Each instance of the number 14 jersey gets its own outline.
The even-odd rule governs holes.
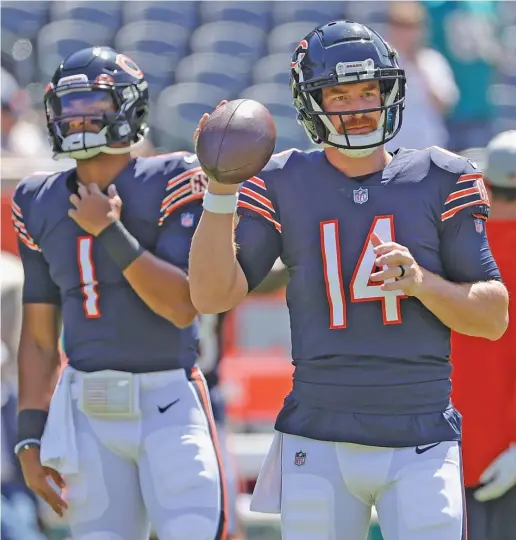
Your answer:
[[[385,242],[394,241],[408,248],[418,263],[424,268],[451,281],[459,283],[501,278],[490,251],[485,231],[489,202],[480,171],[468,160],[434,147],[420,151],[399,149],[385,170],[359,178],[348,178],[329,163],[323,151],[305,152],[291,151],[275,156],[259,177],[252,178],[241,187],[239,199],[239,221],[236,232],[237,254],[251,289],[258,285],[279,255],[290,273],[286,299],[290,312],[293,362],[295,367],[293,387],[275,424],[279,431],[317,439],[383,446],[409,446],[460,438],[460,417],[450,404],[450,330],[417,299],[405,296],[401,291],[385,292],[369,278],[376,268],[371,237],[373,231]]]

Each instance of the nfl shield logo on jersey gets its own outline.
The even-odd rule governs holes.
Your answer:
[[[482,233],[484,228],[483,221],[482,219],[475,219],[475,229],[478,234]]]
[[[298,452],[295,454],[295,458],[294,462],[296,466],[301,466],[305,464],[306,458],[306,453],[302,452]]]
[[[355,203],[362,204],[366,203],[368,200],[368,189],[362,187],[357,190],[353,190],[353,198]]]
[[[186,212],[181,215],[181,225],[184,227],[192,227],[194,224],[194,216],[192,213]]]

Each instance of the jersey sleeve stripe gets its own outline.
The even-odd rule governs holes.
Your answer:
[[[13,200],[11,203],[11,210],[12,208],[11,219],[16,233],[21,242],[31,249],[35,251],[41,251],[40,247],[36,243],[26,228],[23,219],[23,214],[18,204]]]
[[[24,243],[26,246],[35,251],[42,251],[32,238],[26,229],[23,223],[17,219],[13,213],[12,220],[16,234],[22,243]]]
[[[458,184],[471,181],[478,180],[482,180],[483,179],[483,175],[478,173],[473,173],[475,174],[469,174],[461,175],[458,180],[457,183]]]
[[[161,207],[161,211],[165,211],[169,205],[182,196],[189,192],[190,192],[190,187],[188,184],[174,191],[168,195],[163,199]]]
[[[23,215],[20,207],[16,204],[14,200],[12,202],[12,211],[18,218],[23,219]]]
[[[282,230],[281,225],[272,217],[271,213],[250,203],[243,201],[239,197],[238,206],[240,208],[244,208],[255,212],[259,214],[266,219],[272,223],[279,232]]]
[[[240,191],[239,196],[246,196],[255,201],[259,203],[272,213],[275,213],[275,210],[270,200],[267,198],[246,187],[242,187]]]
[[[178,208],[186,204],[203,198],[204,192],[199,193],[194,193],[182,198],[173,204],[168,207],[159,220],[159,226],[163,225],[164,222],[167,217]]]
[[[487,204],[485,200],[481,198],[479,198],[472,201],[468,202],[446,211],[441,214],[441,220],[444,221],[452,217],[460,211],[468,207],[479,205],[485,205]]]
[[[188,179],[188,180],[193,176],[203,171],[201,167],[197,167],[186,171],[174,177],[168,181],[166,191],[173,189]]]
[[[475,185],[474,187],[468,188],[454,192],[448,196],[444,204],[448,204],[452,202],[457,199],[476,194],[480,196],[481,196],[480,190],[479,190],[478,186]]]
[[[266,190],[266,186],[264,181],[261,179],[257,177],[252,177],[252,178],[247,181],[247,182],[255,185],[259,187],[264,190]]]

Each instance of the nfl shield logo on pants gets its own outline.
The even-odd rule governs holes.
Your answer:
[[[295,455],[295,460],[294,462],[296,466],[301,466],[305,464],[306,458],[306,453],[302,452],[297,452]]]
[[[484,226],[483,225],[483,220],[481,219],[475,219],[475,229],[478,234],[482,233],[483,231]]]
[[[353,190],[353,198],[355,203],[362,204],[366,203],[368,200],[368,189],[362,187],[357,190]]]

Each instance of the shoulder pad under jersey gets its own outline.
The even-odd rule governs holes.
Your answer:
[[[436,146],[429,147],[431,161],[433,164],[442,169],[454,174],[461,174],[472,173],[481,174],[481,172],[473,161],[444,149]]]

